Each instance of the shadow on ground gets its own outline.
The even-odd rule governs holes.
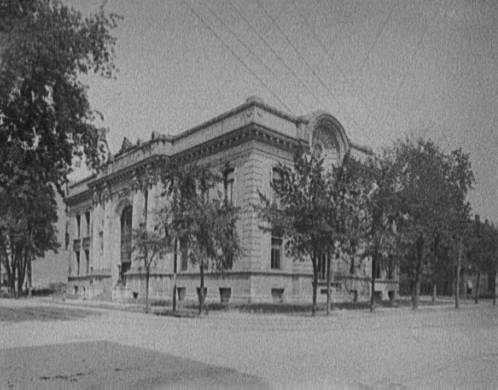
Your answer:
[[[261,389],[268,388],[267,384],[256,377],[244,374],[231,369],[209,365],[191,360],[149,350],[103,341],[98,341],[30,347],[15,348],[0,350],[0,388],[28,388],[33,389],[74,388],[83,389],[106,388],[132,389],[172,387],[189,388],[254,388]]]

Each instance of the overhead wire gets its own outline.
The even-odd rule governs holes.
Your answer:
[[[384,21],[380,26],[371,45],[367,51],[366,55],[362,61],[361,61],[359,66],[358,69],[358,73],[362,73],[361,72],[366,63],[370,57],[371,53],[377,44],[389,21],[398,3],[397,0],[396,0],[390,10],[387,16]]]
[[[216,14],[208,4],[209,3],[204,3],[204,5],[213,16],[227,29],[248,52],[259,61],[272,76],[278,81],[280,77],[273,69],[264,62],[252,48],[241,39],[239,37],[227,23],[221,17]],[[302,109],[306,111],[306,105],[298,95],[296,95],[296,99],[297,99]]]
[[[294,69],[287,64],[283,58],[279,55],[268,41],[249,21],[242,13],[233,3],[232,0],[227,0],[228,3],[245,22],[248,26],[259,38],[268,48],[271,52],[284,66],[295,79],[299,82],[301,86],[308,90],[308,91],[318,105],[322,104],[321,100],[308,85],[301,78],[294,70]]]
[[[405,71],[395,91],[395,96],[397,96],[400,92],[413,64],[417,55],[417,54],[421,47],[426,34],[428,30],[428,22],[427,25],[423,30],[412,54],[409,61]]]
[[[393,100],[398,100],[400,94],[403,86],[406,80],[419,51],[421,49],[424,39],[431,24],[429,20],[425,26],[417,42],[414,50],[410,57],[410,58],[401,79],[396,88],[394,94]],[[382,123],[385,124],[388,118],[389,114],[390,113],[386,113],[385,117],[383,118]],[[443,7],[441,5],[439,8]],[[436,14],[438,13],[433,13]]]
[[[359,92],[357,92],[353,82],[351,82],[345,72],[335,58],[331,54],[327,47],[324,44],[314,28],[307,18],[303,14],[299,9],[297,5],[295,0],[290,0],[293,6],[297,13],[305,23],[307,27],[310,31],[322,50],[323,50],[329,59],[333,66],[335,66],[342,76],[350,85],[350,89],[356,96],[366,109],[370,115],[374,118],[378,125],[380,124],[376,116],[371,110],[368,103],[364,99]]]
[[[221,37],[195,10],[188,2],[188,0],[184,0],[185,4],[194,15],[222,44],[244,67],[256,80],[260,82],[263,87],[287,110],[292,113],[292,111],[288,105],[269,87],[266,84],[244,61]]]
[[[323,80],[320,76],[304,57],[292,42],[287,35],[282,29],[274,17],[270,14],[266,8],[262,3],[261,0],[255,0],[256,4],[261,8],[267,17],[271,20],[274,25],[279,31],[286,41],[293,49],[304,64],[308,67],[311,72],[319,82],[320,84],[337,103],[338,105],[342,107],[344,111],[355,125],[359,131],[364,132],[364,131],[351,113],[342,105],[340,101],[330,89]]]

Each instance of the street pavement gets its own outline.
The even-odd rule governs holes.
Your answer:
[[[179,318],[150,315],[118,310],[87,308],[95,314],[70,320],[9,322],[0,322],[0,367],[7,367],[14,348],[73,343],[89,343],[98,342],[143,349],[217,368],[223,368],[247,377],[249,381],[230,382],[236,387],[270,386],[274,388],[331,388],[374,389],[463,388],[498,389],[498,307],[493,307],[488,300],[476,305],[465,302],[459,311],[448,305],[423,307],[416,311],[406,308],[392,309],[380,308],[376,312],[337,310],[329,317],[321,316],[313,318],[308,315],[252,314],[233,312],[212,312],[204,318]],[[55,305],[43,300],[0,300],[0,307],[45,306]],[[177,387],[172,383],[154,383],[154,388]],[[0,370],[0,385],[7,374]]]

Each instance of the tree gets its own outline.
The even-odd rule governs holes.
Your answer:
[[[405,218],[401,220],[400,229],[404,253],[402,265],[402,269],[412,282],[412,305],[414,309],[418,307],[421,277],[431,269],[431,259],[435,259],[434,252],[435,242],[444,238],[452,247],[459,251],[458,258],[461,258],[460,249],[470,211],[470,206],[466,198],[467,194],[473,183],[474,179],[468,156],[459,149],[446,154],[435,144],[429,140],[419,139],[415,142],[407,140],[398,143],[395,148],[396,160],[399,167],[400,201],[400,211]]]
[[[34,258],[41,255],[48,249],[56,249],[58,245],[56,238],[54,224],[57,219],[57,207],[51,192],[52,188],[34,179],[29,185],[25,184],[17,189],[15,193],[10,193],[0,188],[0,261],[3,265],[9,282],[9,290],[12,295],[17,295],[22,293],[26,272],[28,273],[28,292],[31,293],[31,263]]]
[[[391,255],[395,252],[396,238],[396,222],[400,217],[398,202],[398,177],[397,166],[390,151],[385,150],[381,156],[371,157],[365,162],[363,172],[365,176],[365,191],[368,191],[364,204],[365,222],[363,242],[366,249],[366,253],[371,259],[371,288],[370,311],[373,312],[375,307],[375,277],[376,271],[382,256],[386,257]]]
[[[222,272],[232,267],[233,263],[242,253],[236,228],[239,213],[239,209],[225,199],[217,190],[217,186],[221,181],[221,176],[217,174],[207,165],[189,164],[182,167],[175,162],[169,162],[163,170],[162,181],[166,189],[163,195],[167,197],[167,204],[163,210],[163,224],[170,231],[175,242],[179,243],[183,255],[188,257],[191,263],[199,266],[200,278],[200,284],[198,292],[199,306],[199,314],[203,313],[205,298],[205,270],[210,268],[217,272]]]
[[[104,77],[111,77],[114,67],[112,62],[115,39],[109,33],[116,25],[117,17],[113,15],[106,16],[103,11],[84,19],[79,13],[57,1],[43,0],[9,1],[0,0],[0,189],[3,198],[1,214],[8,215],[13,201],[20,196],[23,204],[17,204],[14,213],[16,218],[3,218],[0,241],[0,252],[6,268],[16,271],[16,276],[12,272],[9,276],[23,282],[26,267],[20,263],[21,253],[30,258],[56,248],[55,239],[35,240],[36,235],[40,236],[43,230],[48,234],[54,230],[44,222],[55,223],[54,187],[62,194],[62,189],[72,165],[73,157],[86,157],[89,166],[97,167],[106,155],[105,131],[94,124],[100,114],[91,109],[87,96],[87,88],[78,80],[81,74],[92,72]],[[45,224],[45,229],[35,229],[36,220]],[[48,215],[46,220],[32,214],[35,212]]]
[[[476,284],[474,290],[474,298],[476,305],[478,302],[479,296],[481,272],[486,268],[486,263],[485,255],[487,250],[486,245],[487,247],[486,236],[484,230],[484,224],[480,219],[480,215],[475,215],[474,220],[470,222],[471,227],[470,245],[468,245],[467,256],[469,268],[471,268],[476,274]]]
[[[492,280],[496,280],[496,274],[498,266],[498,231],[495,225],[486,220],[482,222],[477,214],[472,225],[473,225],[471,243],[468,249],[468,259],[471,266],[477,274],[477,279],[474,296],[475,303],[478,303],[480,284],[479,282],[481,273],[487,273],[492,276]],[[490,286],[495,288],[494,289],[492,294],[494,306],[496,303],[496,294],[495,292],[496,286]]]
[[[355,216],[355,201],[360,193],[354,183],[356,165],[354,159],[348,155],[337,166],[323,167],[324,156],[305,147],[297,147],[294,156],[293,168],[279,164],[280,179],[272,181],[271,186],[275,196],[273,201],[260,192],[260,204],[255,205],[259,215],[266,225],[260,227],[266,231],[278,229],[285,241],[285,251],[295,259],[301,261],[311,261],[313,269],[313,288],[312,315],[315,315],[317,306],[317,293],[320,256],[327,255],[327,282],[328,286],[327,303],[327,313],[330,300],[330,260],[342,251],[347,252],[351,247],[351,242],[355,241],[347,227]]]
[[[163,232],[156,230],[148,230],[146,227],[146,223],[142,223],[138,229],[134,229],[132,242],[133,242],[132,250],[136,258],[144,268],[145,272],[145,312],[149,313],[149,285],[151,268],[157,261],[161,257],[171,248],[171,241]]]
[[[485,245],[486,249],[484,257],[484,267],[486,271],[492,275],[492,280],[494,281],[492,286],[492,292],[493,306],[496,306],[496,277],[498,269],[498,229],[497,225],[493,223],[486,220],[484,230],[485,241]]]

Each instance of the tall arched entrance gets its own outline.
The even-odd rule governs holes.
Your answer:
[[[121,250],[120,273],[120,282],[125,283],[124,275],[131,267],[132,245],[132,206],[126,206],[123,210],[121,214],[121,242],[120,246]]]

